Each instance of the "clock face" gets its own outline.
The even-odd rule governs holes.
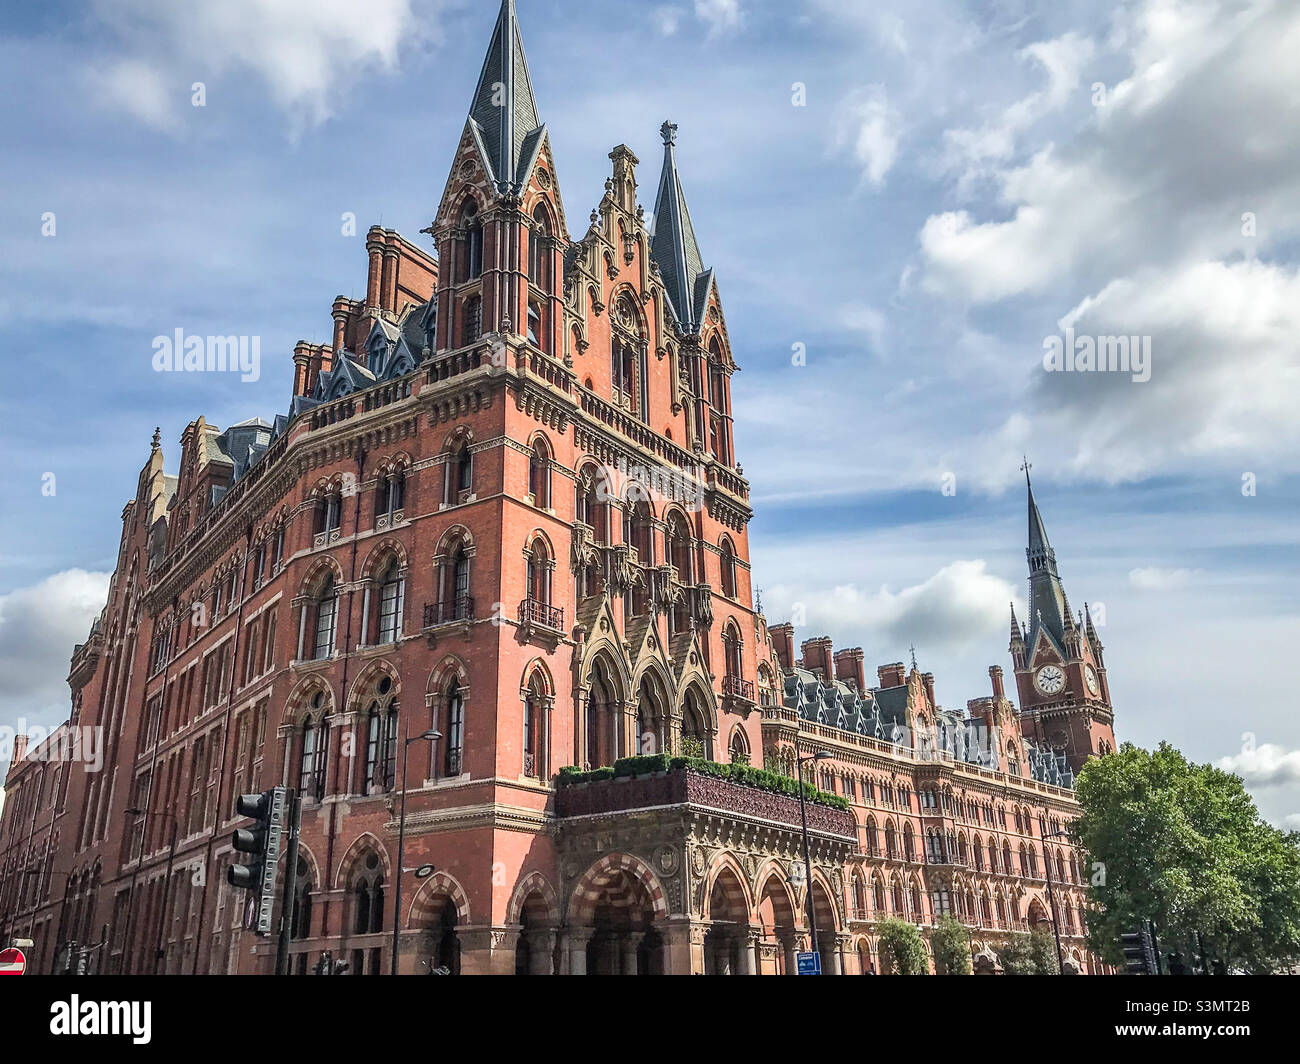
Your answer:
[[[1065,674],[1057,665],[1046,665],[1039,669],[1035,675],[1034,684],[1042,694],[1053,695],[1062,691],[1065,684]]]
[[[1088,665],[1085,669],[1085,678],[1087,687],[1090,693],[1096,697],[1099,693],[1099,683],[1097,675],[1092,666]]]

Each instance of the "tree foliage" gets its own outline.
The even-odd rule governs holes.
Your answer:
[[[995,951],[1006,975],[1054,975],[1060,973],[1054,937],[1049,927],[1045,925],[1039,925],[1026,934],[1016,934],[1011,936],[1006,945]]]
[[[905,975],[928,975],[928,960],[923,940],[919,930],[912,923],[895,918],[891,918],[882,922],[879,927],[878,949],[882,962],[887,963],[894,974]]]
[[[1119,752],[1086,763],[1075,788],[1082,812],[1073,830],[1093,865],[1088,892],[1094,909],[1088,917],[1090,944],[1099,955],[1118,961],[1118,936],[1150,918],[1156,925],[1162,953],[1179,952],[1188,958],[1198,957],[1202,947],[1209,958],[1258,973],[1278,969],[1300,961],[1300,835],[1275,829],[1261,819],[1240,778],[1208,765],[1193,764],[1167,743],[1150,752],[1126,743]]]
[[[942,975],[972,975],[971,937],[967,928],[951,916],[943,916],[931,932],[930,941],[934,957],[936,973]]]

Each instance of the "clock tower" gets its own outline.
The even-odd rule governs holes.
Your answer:
[[[1063,754],[1076,774],[1088,758],[1114,751],[1113,717],[1102,646],[1089,609],[1074,615],[1058,572],[1056,558],[1035,499],[1026,460],[1028,515],[1029,616],[1027,626],[1019,621],[1012,605],[1010,650],[1016,675],[1022,735],[1040,750]]]

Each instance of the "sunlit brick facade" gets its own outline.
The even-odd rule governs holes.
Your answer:
[[[789,796],[684,767],[557,786],[561,768],[595,769],[635,755],[667,752],[794,773],[793,756],[827,750],[813,781],[849,802],[809,806],[816,940],[827,973],[888,970],[875,948],[878,921],[896,915],[926,928],[946,912],[972,927],[977,969],[988,969],[1005,935],[1051,919],[1049,864],[1063,949],[1073,970],[1097,970],[1082,941],[1083,870],[1057,831],[1073,817],[1072,772],[1113,743],[1100,646],[1090,622],[1054,615],[1012,635],[1026,731],[994,667],[990,694],[951,714],[935,703],[933,676],[887,664],[869,684],[863,655],[772,625],[755,608],[749,561],[749,487],[734,453],[730,380],[737,367],[714,274],[704,266],[677,169],[676,127],[667,122],[652,230],[639,203],[636,155],[616,146],[603,196],[580,228],[566,215],[556,165],[530,82],[512,1],[504,2],[426,249],[379,227],[369,231],[366,299],[335,299],[331,345],[297,345],[290,413],[221,430],[199,418],[187,427],[173,476],[157,437],[129,504],[107,606],[73,659],[71,729],[100,729],[103,770],[19,755],[10,769],[0,834],[0,934],[33,939],[36,970],[58,969],[68,948],[98,945],[93,970],[178,973],[271,971],[275,944],[244,930],[244,899],[226,884],[235,795],[287,784],[304,799],[290,970],[305,974],[326,951],[362,975],[389,971],[400,792],[406,789],[405,867],[436,866],[428,878],[403,877],[398,969],[520,974],[785,973],[811,942],[797,802]],[[1031,526],[1031,569],[1047,571],[1046,535],[1036,547]],[[412,742],[403,782],[403,739],[434,728],[442,738]]]

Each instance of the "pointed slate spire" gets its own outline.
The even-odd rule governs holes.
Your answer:
[[[673,314],[682,332],[688,335],[698,332],[702,321],[712,271],[705,271],[676,164],[675,153],[677,126],[666,120],[660,129],[666,150],[656,203],[651,252],[664,280]]]
[[[1011,603],[1010,612],[1010,637],[1012,648],[1018,643],[1023,643],[1023,635],[1015,613],[1014,603]]]
[[[499,15],[484,63],[469,116],[480,139],[498,189],[504,193],[517,192],[521,183],[526,144],[531,140],[534,150],[542,125],[530,78],[518,24],[514,0],[503,0]]]
[[[1026,475],[1028,506],[1028,545],[1026,551],[1029,569],[1031,614],[1032,620],[1028,641],[1031,649],[1040,629],[1045,631],[1062,653],[1066,652],[1065,641],[1066,631],[1072,628],[1067,600],[1058,574],[1054,551],[1050,544],[1042,517],[1035,499],[1029,474],[1032,467],[1026,458],[1023,468]]]

